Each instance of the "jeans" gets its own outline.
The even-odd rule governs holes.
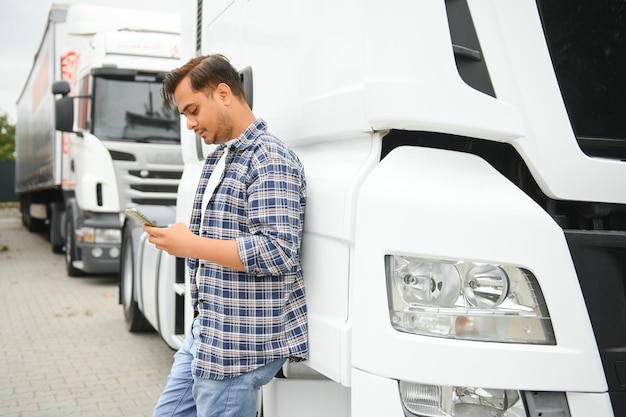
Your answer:
[[[257,399],[260,386],[269,383],[282,366],[286,359],[278,359],[250,372],[229,379],[217,380],[198,378],[192,374],[192,368],[199,336],[199,327],[198,320],[194,319],[192,330],[186,337],[181,347],[174,356],[174,362],[167,380],[166,386],[157,403],[153,417],[256,417]]]

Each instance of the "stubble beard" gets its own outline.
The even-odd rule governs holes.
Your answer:
[[[216,123],[217,127],[214,134],[209,138],[205,138],[204,140],[207,145],[214,144],[221,144],[233,139],[232,135],[233,129],[233,124],[231,119],[223,112],[219,112],[216,116]]]

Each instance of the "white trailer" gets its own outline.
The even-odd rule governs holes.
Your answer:
[[[65,248],[67,272],[72,276],[88,273],[119,273],[122,213],[125,208],[142,204],[173,205],[182,169],[179,118],[176,113],[163,111],[160,93],[162,75],[178,64],[180,57],[180,15],[87,5],[53,4],[31,71],[18,101],[18,117],[16,127],[16,192],[20,199],[24,225],[31,231],[48,230],[53,251],[60,252]]]
[[[224,53],[240,71],[255,114],[267,120],[270,130],[296,150],[305,166],[309,191],[302,256],[309,314],[311,356],[304,364],[286,364],[282,374],[263,390],[263,416],[527,416],[614,417],[626,415],[626,174],[625,73],[626,5],[620,0],[602,2],[531,0],[345,0],[232,0],[218,1],[186,0],[183,16],[183,58],[211,53]],[[122,279],[125,284],[127,319],[146,320],[176,349],[192,318],[186,291],[188,284],[182,261],[158,252],[137,229],[125,242]],[[178,210],[160,222],[188,221],[190,204],[207,149],[199,138],[186,131],[182,140],[185,168],[179,190]]]

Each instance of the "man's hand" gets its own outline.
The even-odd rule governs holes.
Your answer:
[[[192,233],[184,223],[177,223],[168,227],[152,227],[144,224],[143,229],[148,235],[148,241],[156,246],[157,249],[163,250],[171,255],[182,258],[187,257],[191,257],[189,249],[193,247],[193,241],[199,237]]]
[[[238,271],[245,271],[245,268],[240,259],[236,240],[220,240],[197,236],[183,223],[177,223],[166,228],[144,225],[143,229],[148,235],[148,241],[156,246],[156,248],[164,251],[174,256],[182,258],[197,258],[210,261]]]

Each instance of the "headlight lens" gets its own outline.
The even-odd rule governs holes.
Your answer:
[[[530,271],[513,266],[466,262],[451,262],[400,256],[386,255],[386,263],[390,314],[393,327],[400,331],[417,334],[460,339],[520,343],[555,344],[554,334],[541,291],[535,278]]]
[[[405,262],[397,271],[394,277],[397,288],[405,302],[410,305],[428,305],[445,307],[455,302],[458,296],[460,290],[461,280],[458,272],[452,264],[426,262]]]
[[[84,242],[88,243],[105,244],[121,244],[121,231],[118,229],[110,229],[87,227],[83,227],[81,233],[83,237]]]
[[[96,243],[109,244],[117,244],[121,243],[121,231],[118,229],[104,229],[96,228],[95,231],[95,239]]]
[[[508,289],[509,279],[507,274],[501,267],[492,265],[474,265],[468,272],[464,287],[463,288],[464,295],[469,305],[473,307],[488,308],[496,307],[502,304],[509,294]]]
[[[401,381],[399,385],[403,405],[411,414],[422,417],[447,417],[451,416],[460,417],[523,417],[527,415],[518,391],[514,390],[490,389],[467,387],[455,387],[408,383]]]

